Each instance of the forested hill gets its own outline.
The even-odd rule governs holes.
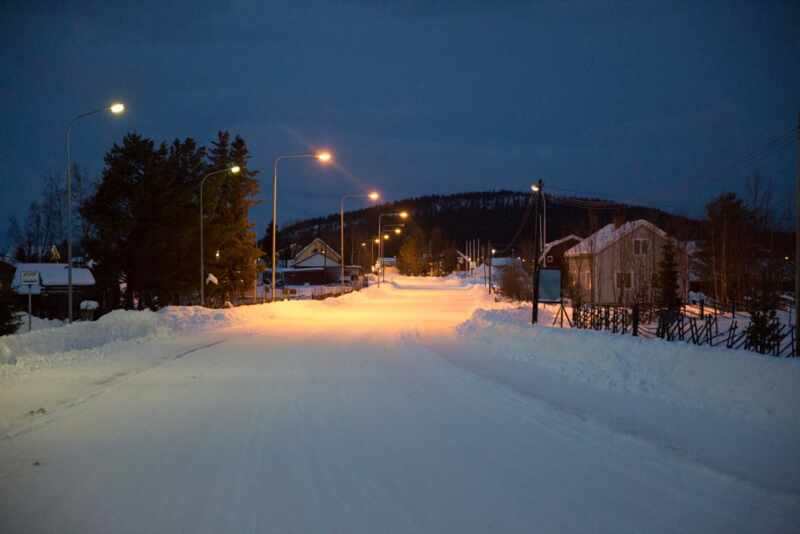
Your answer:
[[[406,211],[410,214],[404,233],[420,231],[425,235],[461,248],[465,240],[479,238],[484,242],[489,241],[500,250],[523,247],[531,241],[531,192],[494,191],[490,192],[470,192],[448,195],[432,195],[406,199],[346,212],[346,241],[348,247],[369,241],[376,236],[379,213]],[[573,233],[583,237],[618,218],[626,220],[646,219],[682,239],[697,239],[701,228],[699,221],[673,215],[654,208],[629,205],[604,200],[547,195],[547,240],[552,241]],[[299,221],[280,229],[280,249],[293,244],[302,245],[319,236],[338,250],[339,214],[335,214]],[[400,220],[383,217],[384,223],[396,223]],[[390,245],[387,252],[391,254],[394,247]],[[389,240],[396,245],[401,239]]]

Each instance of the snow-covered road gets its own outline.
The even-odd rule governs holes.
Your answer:
[[[769,489],[710,468],[666,448],[541,401],[454,363],[443,353],[453,347],[452,331],[478,307],[488,305],[479,288],[397,281],[397,285],[315,305],[326,311],[311,324],[300,324],[290,310],[260,325],[230,326],[218,334],[221,343],[197,350],[112,382],[102,393],[65,409],[41,425],[0,441],[0,533],[280,532],[349,533],[440,532],[796,532],[800,499],[794,492]],[[208,344],[209,338],[196,337],[198,344]]]

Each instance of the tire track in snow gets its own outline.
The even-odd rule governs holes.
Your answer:
[[[19,424],[17,428],[12,428],[0,437],[0,442],[13,439],[17,437],[34,431],[66,415],[66,411],[89,401],[106,393],[120,384],[134,377],[159,367],[168,362],[180,359],[193,353],[219,345],[227,341],[226,338],[187,349],[177,354],[160,359],[152,365],[137,369],[133,368],[128,370],[116,372],[103,379],[93,382],[92,385],[99,387],[75,399],[59,403],[55,408],[49,412],[47,417],[37,419],[28,423]],[[4,477],[0,473],[0,478]]]

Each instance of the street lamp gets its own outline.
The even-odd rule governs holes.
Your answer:
[[[313,158],[324,164],[331,162],[333,158],[332,154],[328,151],[319,151],[315,153],[309,153],[286,155],[282,155],[275,158],[273,166],[272,195],[273,202],[272,217],[273,222],[272,227],[272,261],[271,284],[271,301],[275,302],[276,270],[277,266],[276,257],[277,217],[277,195],[278,165],[279,161],[285,159],[294,159]]]
[[[350,198],[367,198],[373,201],[379,200],[380,196],[378,192],[373,191],[369,193],[361,195],[345,195],[341,197],[340,206],[340,250],[341,256],[340,285],[344,284],[345,274],[344,257],[345,259],[344,242],[344,200]]]
[[[210,172],[201,179],[200,186],[200,267],[200,305],[204,307],[204,288],[205,284],[204,269],[204,207],[203,194],[204,184],[207,179],[212,176],[224,173],[238,174],[242,169],[237,165],[230,166],[232,167]],[[215,254],[216,259],[219,259],[220,253],[218,249]]]
[[[384,233],[383,239],[379,244],[379,251],[380,269],[378,279],[378,286],[380,286],[381,278],[385,276],[385,265],[383,254],[383,242],[389,239],[389,235]],[[381,227],[382,223],[382,218],[385,216],[389,217],[390,216],[399,217],[402,219],[406,219],[410,216],[407,211],[403,211],[399,212],[395,212],[379,214],[378,223],[378,235],[380,236],[382,233]]]
[[[125,108],[124,104],[115,102],[106,108],[102,108],[87,112],[76,116],[68,123],[65,136],[65,144],[67,165],[66,170],[67,196],[67,243],[68,297],[68,322],[71,323],[73,319],[72,249],[72,240],[71,173],[70,137],[73,124],[80,119],[96,114],[107,111],[114,115],[118,115],[124,112]]]
[[[394,231],[394,233],[398,235],[401,234],[402,231],[401,228],[395,228]]]

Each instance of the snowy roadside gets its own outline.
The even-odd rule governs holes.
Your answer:
[[[537,328],[530,327],[530,307],[507,310],[477,310],[470,319],[459,326],[455,343],[438,345],[435,349],[456,365],[579,418],[598,422],[625,434],[657,444],[721,472],[773,490],[800,493],[800,463],[795,453],[800,443],[798,424],[800,393],[800,361],[763,356],[750,352],[704,347],[590,331],[552,328],[546,320]]]
[[[212,310],[168,309],[159,312],[118,310],[91,322],[78,322],[65,326],[59,322],[41,323],[33,331],[0,337],[0,438],[8,436],[48,418],[65,407],[76,404],[132,374],[143,371],[186,351],[220,338],[221,334],[203,330],[207,325],[229,325],[228,316],[221,317]]]

